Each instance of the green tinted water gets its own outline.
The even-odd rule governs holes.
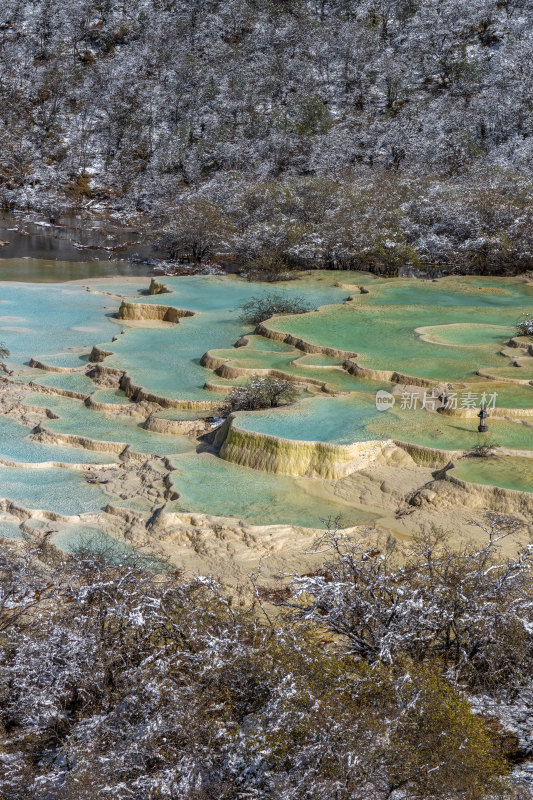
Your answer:
[[[276,330],[291,333],[315,344],[356,352],[358,364],[372,368],[390,370],[438,380],[462,380],[473,377],[478,369],[505,368],[510,364],[499,352],[513,333],[516,319],[529,310],[533,294],[533,288],[518,279],[494,279],[483,284],[476,279],[465,278],[456,284],[453,279],[431,283],[406,280],[374,284],[369,295],[355,295],[354,301],[344,306],[327,308],[316,314],[277,318],[268,325]],[[440,341],[432,342],[424,341],[415,329],[425,328]]]
[[[276,330],[290,333],[312,343],[357,353],[357,363],[364,367],[394,371],[436,380],[462,380],[473,377],[479,368],[502,367],[509,363],[498,353],[512,334],[516,312],[498,309],[492,312],[487,320],[489,324],[504,326],[501,335],[484,344],[470,343],[469,333],[465,333],[463,346],[450,347],[425,341],[415,332],[415,328],[433,325],[437,317],[445,324],[465,323],[465,319],[477,318],[479,309],[447,307],[441,309],[422,306],[392,306],[379,310],[353,303],[343,306],[334,306],[316,314],[274,319],[268,326]]]
[[[242,323],[239,318],[241,305],[257,295],[282,289],[287,295],[302,296],[311,306],[342,301],[347,295],[347,291],[334,286],[334,276],[318,274],[305,281],[294,281],[282,286],[274,284],[267,287],[238,279],[198,276],[165,279],[165,283],[173,293],[142,298],[142,302],[175,306],[195,311],[195,316],[182,319],[179,324],[160,328],[129,328],[126,335],[120,337],[109,347],[115,354],[106,360],[106,364],[126,370],[135,383],[154,393],[175,398],[200,400],[220,398],[202,388],[213,374],[200,365],[200,358],[208,350],[231,347],[245,332],[250,332],[250,326]],[[274,352],[282,348],[270,348]]]
[[[116,389],[98,389],[94,391],[95,387],[93,383],[93,390],[92,399],[101,403],[121,405],[129,404],[132,401],[127,397],[123,391]]]
[[[38,369],[31,369],[22,378],[26,383],[32,381],[41,385],[75,392],[80,394],[89,395],[95,391],[95,385],[91,379],[84,374],[76,373],[60,373],[48,372]]]
[[[488,373],[496,378],[509,378],[513,380],[525,381],[529,381],[533,380],[533,362],[525,360],[520,366],[510,366],[491,368],[485,369]]]
[[[454,276],[432,281],[409,279],[381,281],[372,285],[370,293],[363,298],[369,305],[423,305],[443,307],[448,306],[461,306],[494,307],[498,308],[507,307],[522,308],[525,299],[529,304],[533,299],[533,287],[520,278],[510,279],[497,277],[479,276],[466,277]]]
[[[141,421],[137,418],[108,416],[102,413],[93,411],[85,406],[82,401],[50,395],[43,395],[42,397],[32,398],[32,404],[50,408],[59,418],[45,421],[45,428],[53,432],[82,436],[99,441],[119,442],[129,444],[136,452],[163,455],[190,451],[194,444],[184,436],[168,436],[148,431],[141,427]],[[85,453],[85,450],[78,450],[78,454]]]
[[[488,344],[494,346],[501,345],[502,339],[508,340],[514,330],[510,327],[469,323],[457,323],[455,324],[430,326],[424,329],[423,334],[433,343],[459,347],[467,346],[472,347],[484,347]]]
[[[8,281],[42,283],[60,283],[68,281],[97,279],[106,276],[124,275],[129,276],[142,276],[148,272],[145,266],[132,264],[128,262],[92,261],[65,261],[49,259],[29,258],[0,258],[0,281]]]
[[[341,398],[319,397],[306,400],[296,405],[267,411],[238,413],[237,427],[247,430],[302,441],[316,441],[348,444],[358,441],[381,440],[392,438],[424,446],[442,449],[469,449],[484,441],[483,436],[477,432],[478,420],[463,419],[431,413],[422,409],[402,409],[398,400],[392,410],[380,412],[376,409],[374,396],[355,393]],[[491,436],[502,446],[519,449],[533,449],[533,427],[522,423],[490,420]]]
[[[483,381],[474,373],[481,368],[502,376],[533,377],[525,351],[512,352],[527,365],[519,369],[500,353],[512,332],[515,319],[531,307],[533,288],[516,279],[447,279],[439,282],[387,281],[349,273],[316,273],[282,287],[253,284],[239,279],[197,276],[164,280],[173,293],[151,297],[139,294],[149,281],[94,282],[95,294],[80,285],[0,284],[0,337],[12,351],[10,365],[17,367],[34,357],[59,366],[80,366],[95,343],[115,352],[105,364],[127,370],[134,382],[157,394],[184,399],[220,401],[221,395],[203,390],[206,380],[228,387],[247,378],[225,381],[200,365],[200,357],[208,350],[246,370],[275,369],[301,379],[321,380],[331,391],[351,393],[342,397],[319,395],[287,408],[239,416],[239,426],[292,439],[347,443],[361,440],[394,438],[445,449],[469,449],[484,439],[477,433],[477,422],[401,408],[399,397],[393,410],[379,413],[373,400],[377,388],[392,389],[389,384],[356,378],[341,369],[330,369],[340,361],[320,354],[306,355],[285,344],[251,334],[249,347],[234,349],[232,344],[251,329],[240,321],[238,308],[253,296],[278,289],[303,297],[313,306],[342,302],[351,292],[334,284],[368,284],[370,292],[345,306],[333,305],[318,313],[275,319],[272,326],[318,344],[358,352],[357,363],[370,367],[462,383],[457,390],[498,391],[498,407],[531,408],[533,387]],[[338,502],[317,497],[316,484],[260,473],[232,465],[211,455],[194,453],[195,443],[185,437],[150,433],[139,426],[139,419],[110,417],[86,408],[81,402],[51,395],[31,395],[30,403],[51,408],[60,418],[46,421],[46,427],[53,431],[130,444],[138,452],[172,455],[182,468],[175,481],[183,496],[177,506],[187,510],[242,517],[252,523],[283,522],[319,526],[322,518],[336,515]],[[0,494],[31,506],[69,513],[98,508],[106,502],[100,489],[86,485],[79,474],[62,470],[31,471],[2,468]],[[15,461],[112,461],[115,455],[35,443],[27,438],[29,430],[4,417],[0,419],[0,455]],[[145,303],[160,303],[194,310],[197,315],[161,328],[124,326],[113,319],[120,300],[98,292],[129,296]],[[85,375],[53,373],[25,369],[21,376],[52,387],[81,392],[107,404],[129,402],[115,389],[97,389]],[[460,467],[493,483],[527,486],[529,465],[514,460]],[[518,449],[533,449],[533,426],[490,419],[491,437],[501,445]],[[193,419],[197,412],[161,412],[169,418]],[[361,520],[360,512],[344,508],[348,525]],[[414,331],[420,326],[430,342]],[[126,333],[110,343],[123,327]]]
[[[456,387],[459,392],[464,392],[470,390],[480,398],[483,393],[496,393],[496,406],[503,409],[523,408],[527,409],[533,407],[533,386],[529,385],[522,385],[492,381],[491,382],[477,381]]]
[[[494,485],[509,489],[529,492],[533,491],[533,458],[492,457],[490,458],[475,458],[459,461],[452,473],[456,477],[466,481],[488,485]]]
[[[303,356],[301,351],[289,348],[283,352],[261,351],[246,347],[211,351],[212,355],[227,362],[230,366],[246,370],[248,375],[257,370],[276,370],[304,381],[319,382],[327,385],[328,390],[335,392],[349,392],[358,390],[371,392],[383,387],[383,382],[377,382],[366,379],[362,379],[350,374],[339,366],[339,360],[317,355]],[[216,382],[221,383],[217,377]],[[210,382],[215,381],[211,377]]]
[[[241,518],[250,524],[290,524],[318,528],[324,527],[324,520],[341,516],[341,528],[372,522],[378,515],[363,511],[351,506],[317,494],[321,483],[302,479],[297,480],[287,477],[260,472],[230,463],[204,452],[198,455],[182,456],[177,462],[179,469],[173,476],[174,484],[182,496],[170,506],[176,510]]]

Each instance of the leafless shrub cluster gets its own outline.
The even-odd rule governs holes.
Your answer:
[[[498,560],[499,537],[512,531],[509,522],[492,515],[487,525],[488,546],[451,551],[443,540],[417,540],[404,564],[395,563],[394,552],[363,552],[330,533],[324,541],[332,555],[321,574],[295,580],[292,599],[282,590],[270,597],[287,608],[287,614],[269,614],[266,622],[250,608],[234,608],[217,584],[208,579],[185,580],[178,574],[148,571],[132,557],[114,565],[87,550],[69,559],[49,558],[46,552],[0,549],[0,793],[5,799],[68,800],[180,798],[184,800],[264,798],[287,800],[385,800],[392,797],[449,800],[510,797],[508,743],[480,717],[472,713],[461,689],[483,686],[490,692],[517,692],[531,670],[531,600],[526,580],[530,574],[530,553]]]
[[[254,375],[244,385],[235,387],[230,393],[226,402],[219,412],[223,417],[234,411],[245,410],[255,410],[278,407],[295,401],[298,395],[298,390],[294,382],[282,378],[260,375]]]

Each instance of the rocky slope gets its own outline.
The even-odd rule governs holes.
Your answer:
[[[533,60],[532,9],[530,0],[445,0],[434,5],[413,0],[229,0],[108,2],[88,5],[81,0],[69,0],[56,9],[46,0],[5,0],[0,10],[0,198],[5,207],[36,208],[46,213],[52,225],[66,209],[82,209],[131,221],[158,240],[167,257],[193,261],[234,261],[256,272],[271,274],[299,264],[354,265],[394,274],[405,265],[476,271],[531,269],[531,169],[533,162],[532,114],[529,93]]]

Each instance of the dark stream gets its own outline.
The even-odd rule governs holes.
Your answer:
[[[146,276],[150,274],[150,268],[143,263],[134,263],[127,258],[144,259],[155,256],[150,244],[143,243],[139,233],[133,230],[111,225],[106,221],[72,217],[64,218],[53,224],[30,214],[0,212],[0,241],[7,243],[0,247],[0,281],[47,282],[59,282],[108,276]]]

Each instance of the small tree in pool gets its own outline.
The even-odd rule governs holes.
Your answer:
[[[476,445],[464,453],[464,458],[487,458],[492,456],[495,454],[495,450],[501,446],[497,443],[489,440],[490,441],[483,442]]]
[[[533,336],[533,316],[528,313],[518,320],[516,324],[516,336]]]
[[[257,325],[267,319],[277,314],[300,314],[308,312],[312,310],[312,306],[307,303],[303,297],[279,292],[273,292],[253,297],[241,307],[241,311],[240,320],[248,324]]]
[[[221,411],[223,415],[240,410],[253,410],[276,407],[294,402],[298,393],[297,389],[291,381],[285,379],[268,376],[253,375],[247,384],[234,388],[228,398],[225,406]]]

